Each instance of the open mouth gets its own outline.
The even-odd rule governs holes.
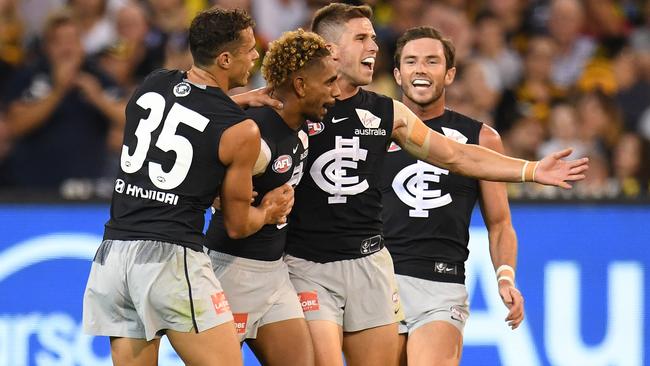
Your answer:
[[[430,80],[424,79],[415,79],[411,82],[414,87],[418,89],[425,89],[431,87],[432,84]]]
[[[365,57],[361,62],[361,64],[368,68],[368,69],[372,71],[375,63],[375,57]]]

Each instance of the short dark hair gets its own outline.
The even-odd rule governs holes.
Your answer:
[[[361,18],[371,19],[373,15],[372,9],[367,5],[355,6],[342,3],[332,3],[317,10],[312,20],[311,30],[329,41],[336,41],[342,30],[340,27],[352,19]]]
[[[265,55],[262,67],[262,73],[269,86],[274,88],[279,86],[286,82],[293,73],[303,69],[317,62],[330,55],[328,50],[322,37],[312,32],[306,32],[301,29],[294,31],[286,32],[277,40],[271,43],[268,51]]]
[[[396,49],[394,57],[395,67],[399,69],[400,65],[400,61],[403,49],[406,44],[411,41],[424,38],[429,38],[440,41],[443,45],[446,64],[446,70],[448,70],[455,66],[455,48],[451,40],[443,37],[441,33],[432,27],[424,26],[414,27],[407,30],[398,40],[396,45]]]
[[[47,39],[51,36],[53,32],[62,26],[69,25],[76,25],[73,15],[69,8],[63,8],[52,13],[47,16],[43,29],[43,38]]]
[[[250,27],[254,27],[255,23],[245,10],[237,9],[233,10],[217,8],[212,8],[198,14],[192,21],[189,31],[189,41],[190,51],[193,57],[195,64],[201,66],[207,66],[213,64],[214,60],[219,54],[225,50],[233,50],[236,43],[240,38],[242,31]]]

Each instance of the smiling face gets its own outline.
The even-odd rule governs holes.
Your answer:
[[[402,50],[399,69],[394,69],[394,75],[397,83],[401,88],[406,98],[416,104],[422,106],[426,106],[441,100],[446,86],[450,85],[453,81],[455,74],[455,68],[451,68],[447,70],[443,43],[437,39],[427,38],[420,38],[407,42],[404,46]]]
[[[342,79],[354,86],[361,86],[371,84],[373,74],[375,61],[378,50],[378,46],[375,40],[376,36],[372,24],[368,18],[353,18],[346,22],[345,29],[335,43],[334,51],[335,56],[338,60],[338,71]]]
[[[305,85],[305,96],[301,106],[301,111],[305,118],[314,121],[320,121],[325,117],[328,108],[331,108],[335,102],[335,98],[340,95],[340,90],[336,82],[337,76],[336,64],[333,60],[331,56],[327,56],[307,68],[303,72],[303,78]]]

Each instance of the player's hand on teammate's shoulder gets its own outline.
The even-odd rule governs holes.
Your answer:
[[[294,202],[294,190],[292,186],[288,184],[285,184],[266,193],[262,199],[260,206],[267,210],[266,221],[267,224],[282,224],[286,222],[286,218],[293,206]]]
[[[585,178],[585,173],[588,168],[588,157],[568,161],[562,160],[571,154],[572,149],[566,149],[561,151],[553,153],[543,158],[538,164],[533,177],[534,181],[542,184],[558,186],[569,190],[572,186],[566,182],[579,181]]]
[[[282,102],[270,96],[271,89],[267,87],[262,87],[240,94],[233,96],[232,98],[241,108],[254,107],[269,106],[276,109],[282,109],[283,107]]]

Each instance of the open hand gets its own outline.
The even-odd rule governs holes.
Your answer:
[[[570,161],[561,160],[571,154],[572,149],[565,149],[565,150],[553,153],[543,158],[538,164],[534,177],[534,181],[541,184],[558,186],[569,190],[572,186],[566,181],[579,181],[586,177],[584,173],[588,168],[588,157]]]

